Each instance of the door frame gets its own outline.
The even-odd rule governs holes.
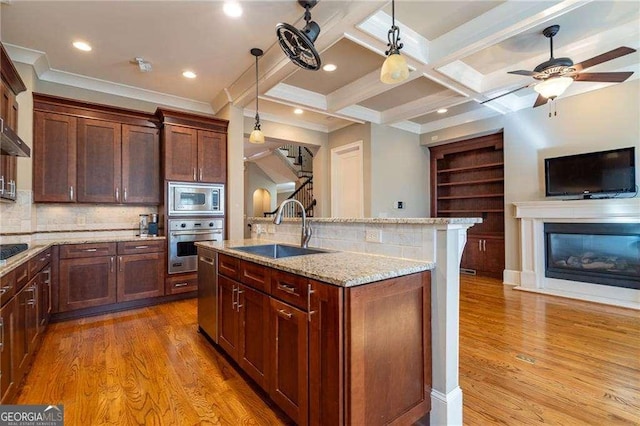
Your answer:
[[[364,217],[364,174],[363,151],[363,140],[354,142],[331,149],[331,217],[339,217],[337,210],[337,204],[336,202],[338,193],[343,187],[338,181],[338,165],[340,156],[357,151],[358,153],[358,176],[361,178],[355,184],[359,186],[361,196],[360,203],[360,211],[357,217],[361,218]]]

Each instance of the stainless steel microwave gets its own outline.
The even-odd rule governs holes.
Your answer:
[[[181,216],[183,215],[196,216],[224,215],[225,187],[221,184],[207,184],[176,182],[168,182],[168,212],[169,216]]]

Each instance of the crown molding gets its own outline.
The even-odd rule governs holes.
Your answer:
[[[66,72],[51,68],[45,53],[9,44],[5,44],[10,57],[14,61],[31,65],[34,69],[39,80],[54,83],[60,84],[133,99],[184,110],[211,115],[215,114],[211,104],[149,90]]]

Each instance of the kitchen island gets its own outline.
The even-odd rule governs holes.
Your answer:
[[[245,252],[244,249],[271,243],[259,240],[197,242],[199,258],[217,266],[217,273],[199,267],[199,293],[207,293],[217,281],[217,298],[199,298],[198,311],[200,328],[256,382],[282,410],[298,424],[356,424],[379,425],[391,423],[412,424],[430,411],[431,373],[430,274],[433,263],[348,252],[321,252],[275,259]],[[211,329],[200,318],[208,312],[217,312],[217,328]]]

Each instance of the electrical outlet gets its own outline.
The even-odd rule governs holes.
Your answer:
[[[76,219],[76,224],[82,226],[86,224],[86,220],[85,216],[77,216]]]
[[[382,243],[381,233],[381,230],[377,229],[369,229],[365,231],[365,241],[370,242]]]
[[[393,203],[393,208],[396,209],[404,209],[405,205],[403,201],[397,201]]]

